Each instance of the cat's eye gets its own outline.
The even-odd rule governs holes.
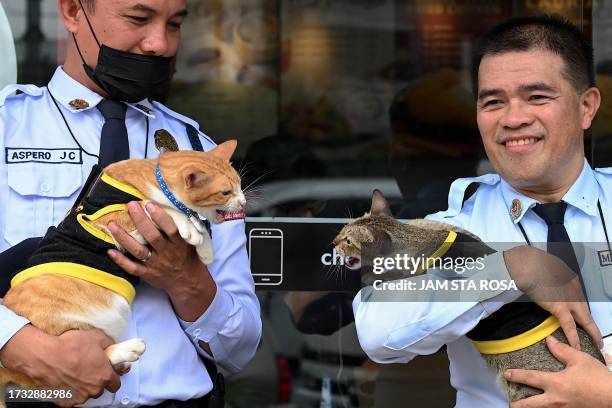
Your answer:
[[[231,191],[229,190],[225,191],[223,191],[222,194],[223,196],[227,196],[231,194]]]
[[[351,240],[348,238],[346,238],[346,242],[349,246],[351,244]]]

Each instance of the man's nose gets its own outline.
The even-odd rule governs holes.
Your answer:
[[[141,44],[142,52],[145,54],[160,56],[164,56],[168,53],[169,45],[166,28],[165,26],[161,27],[154,26],[150,29],[146,37],[142,40]]]
[[[503,127],[515,129],[531,124],[533,122],[534,118],[529,105],[521,101],[510,101],[506,107],[505,111],[500,123]]]

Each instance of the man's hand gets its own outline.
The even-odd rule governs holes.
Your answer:
[[[578,277],[562,260],[539,249],[529,246],[520,246],[504,252],[504,258],[509,272],[519,288],[534,302],[557,318],[571,346],[580,351],[579,339],[576,327],[576,322],[587,332],[599,347],[603,348],[603,341],[600,331],[593,320]]]
[[[51,336],[30,325],[26,325],[11,338],[0,350],[0,360],[5,367],[23,373],[45,387],[72,390],[73,399],[59,401],[55,403],[62,406],[71,406],[83,403],[89,399],[99,397],[106,389],[112,392],[116,392],[121,384],[119,377],[111,365],[109,359],[103,351],[114,342],[98,330],[73,330],[66,332],[59,336]]]
[[[146,262],[134,262],[116,250],[109,250],[108,254],[114,262],[127,272],[140,277],[152,286],[162,289],[168,294],[178,316],[183,320],[191,322],[197,320],[207,309],[216,295],[216,285],[206,266],[201,262],[193,246],[183,240],[173,220],[163,209],[152,203],[147,203],[147,211],[151,218],[147,216],[140,204],[132,202],[127,205],[129,213],[137,229],[150,245],[150,249],[139,243],[124,230],[115,224],[109,224],[109,228],[117,242],[125,248],[137,259],[145,259],[151,249],[152,255]],[[207,343],[200,342],[203,348],[210,352]]]
[[[564,407],[585,407],[589,408],[598,407],[612,407],[612,372],[600,362],[588,354],[576,350],[557,340],[552,335],[546,339],[548,348],[557,359],[567,366],[561,372],[543,372],[532,370],[512,369],[505,371],[505,378],[510,381],[527,385],[535,388],[542,389],[544,393],[511,403],[510,408]]]

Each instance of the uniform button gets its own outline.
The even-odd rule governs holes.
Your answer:
[[[50,191],[50,186],[46,183],[42,182],[40,186],[41,192],[46,193]]]
[[[199,336],[201,332],[201,329],[195,329],[194,331],[194,335],[197,336]]]
[[[127,397],[122,397],[120,401],[122,405],[128,405],[130,403],[130,399]]]

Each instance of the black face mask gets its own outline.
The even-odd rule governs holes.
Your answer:
[[[100,47],[97,66],[93,69],[86,64],[74,35],[73,37],[83,64],[86,74],[108,94],[110,99],[132,103],[140,101],[151,96],[157,88],[165,84],[170,78],[172,74],[172,57],[165,57],[137,54],[119,50],[104,45],[100,45],[81,3],[88,24],[96,41]]]

